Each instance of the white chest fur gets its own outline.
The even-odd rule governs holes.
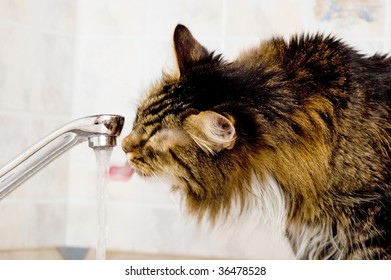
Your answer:
[[[259,213],[261,220],[266,224],[270,225],[281,233],[284,233],[285,229],[286,221],[286,211],[285,200],[281,189],[275,179],[271,175],[267,175],[265,180],[261,180],[253,173],[251,184],[252,195],[250,203],[253,203],[255,209],[259,209],[260,213]]]

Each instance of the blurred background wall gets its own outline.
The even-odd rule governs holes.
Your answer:
[[[391,2],[384,0],[306,0],[302,1],[218,0],[144,0],[0,0],[0,125],[2,132],[0,139],[0,166],[51,131],[71,120],[93,114],[111,113],[120,114],[127,118],[121,139],[129,133],[138,99],[153,81],[159,79],[162,69],[175,67],[171,40],[174,27],[178,22],[187,25],[197,39],[211,50],[224,53],[226,59],[233,59],[241,50],[254,46],[261,40],[276,35],[287,37],[298,32],[323,32],[335,34],[366,54],[391,52]],[[145,182],[136,177],[129,183],[112,182],[108,185],[110,196],[108,211],[108,250],[119,252],[135,252],[161,255],[215,258],[291,258],[292,254],[284,239],[267,226],[257,226],[261,218],[253,218],[246,225],[233,223],[212,230],[205,226],[197,227],[192,219],[187,217],[178,197],[170,193],[169,186],[156,182]],[[0,202],[0,251],[63,247],[95,248],[96,237],[95,158],[92,150],[84,143],[68,152]],[[126,158],[118,146],[113,153],[111,164],[123,164]]]

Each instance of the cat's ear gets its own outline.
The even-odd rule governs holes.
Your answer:
[[[230,116],[227,117],[213,111],[205,111],[195,115],[191,115],[184,121],[184,128],[194,141],[205,151],[214,154],[226,149],[231,149],[234,147],[236,139],[236,132],[233,118]]]
[[[185,74],[186,70],[192,66],[205,59],[209,57],[209,53],[206,48],[201,45],[193,36],[189,30],[185,26],[178,24],[175,29],[174,34],[174,46],[178,65],[181,75]]]

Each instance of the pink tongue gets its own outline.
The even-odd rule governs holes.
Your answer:
[[[109,176],[110,180],[119,181],[129,181],[134,173],[135,173],[135,169],[130,166],[129,164],[125,164],[124,166],[111,166],[109,170]]]

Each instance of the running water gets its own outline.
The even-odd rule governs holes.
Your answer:
[[[107,184],[109,173],[109,163],[112,151],[112,148],[104,147],[106,148],[94,148],[97,164],[97,219],[98,217],[97,229],[96,260],[104,260],[106,253],[106,243],[108,231],[107,222],[107,207],[108,195]]]

